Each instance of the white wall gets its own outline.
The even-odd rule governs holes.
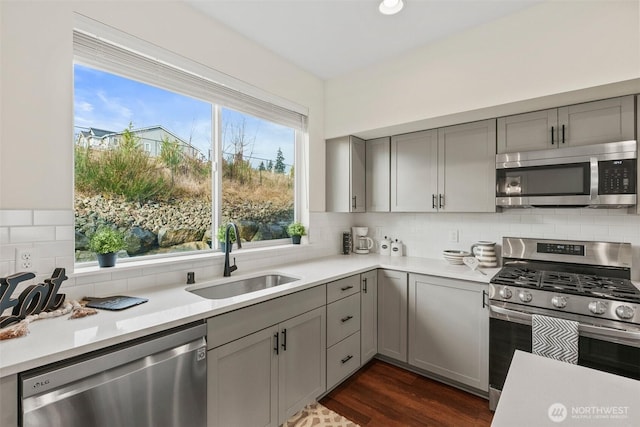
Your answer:
[[[308,154],[312,176],[324,176],[323,82],[272,53],[212,20],[180,1],[134,1],[128,2],[104,0],[80,2],[48,1],[0,1],[2,51],[0,55],[2,70],[0,85],[0,109],[2,113],[0,127],[0,209],[73,209],[72,172],[73,104],[72,67],[72,42],[73,12],[77,12],[237,78],[266,91],[308,107],[310,116],[309,126],[310,146]],[[309,202],[311,210],[324,210],[324,179],[307,180],[313,198]]]
[[[325,95],[325,138],[354,134],[365,137],[385,136],[384,132],[377,134],[371,130],[384,128],[391,133],[394,126],[555,94],[640,78],[640,1],[626,1],[549,1],[493,22],[408,53],[396,59],[327,81]],[[401,131],[416,130],[400,126]],[[485,117],[475,117],[470,120],[478,120]]]

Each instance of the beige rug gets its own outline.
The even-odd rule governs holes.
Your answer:
[[[283,427],[359,427],[358,425],[350,421],[346,418],[338,414],[318,403],[313,403],[308,405],[299,412],[291,417],[284,425]]]

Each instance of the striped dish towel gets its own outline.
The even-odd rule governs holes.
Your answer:
[[[533,354],[573,364],[577,364],[578,360],[578,322],[562,319],[538,315],[532,315],[532,340]]]

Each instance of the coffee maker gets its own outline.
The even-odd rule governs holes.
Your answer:
[[[353,252],[357,254],[368,254],[374,243],[372,239],[366,236],[368,232],[368,227],[352,227],[352,234]]]

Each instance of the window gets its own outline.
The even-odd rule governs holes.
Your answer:
[[[168,65],[86,33],[74,31],[74,82],[76,262],[91,261],[94,256],[87,246],[91,234],[101,227],[119,228],[124,234],[127,245],[125,256],[159,255],[216,249],[219,228],[232,220],[239,226],[243,245],[268,240],[271,244],[287,242],[286,226],[295,220],[295,152],[305,132],[306,117],[301,114],[231,89],[202,76],[200,66],[179,58],[180,68]],[[194,66],[194,74],[184,71],[184,64]]]

